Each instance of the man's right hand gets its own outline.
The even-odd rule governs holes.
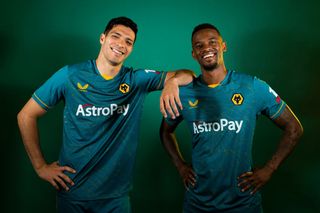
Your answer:
[[[179,166],[178,171],[182,179],[184,185],[187,190],[189,190],[190,185],[193,188],[195,186],[196,182],[196,175],[191,166],[186,164],[182,164],[184,165]]]
[[[64,174],[64,170],[65,171],[72,173],[76,173],[76,171],[70,167],[66,166],[60,166],[57,161],[50,164],[46,164],[38,169],[36,171],[40,178],[48,182],[54,187],[58,190],[60,190],[60,187],[64,188],[67,192],[70,188],[65,184],[68,183],[73,187],[74,183],[68,176]]]

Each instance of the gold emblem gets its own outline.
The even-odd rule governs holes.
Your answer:
[[[232,99],[231,99],[234,104],[237,105],[241,105],[242,104],[244,99],[242,95],[239,93],[235,93],[234,95],[233,93]]]
[[[119,91],[120,91],[125,94],[125,93],[129,92],[130,88],[130,86],[128,84],[124,83],[119,86]]]

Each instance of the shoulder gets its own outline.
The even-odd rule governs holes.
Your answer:
[[[231,79],[235,81],[244,82],[252,82],[256,77],[245,73],[232,70],[230,74],[231,75]]]
[[[68,65],[67,64],[66,68],[69,74],[71,74],[78,71],[88,72],[92,72],[93,71],[95,67],[94,62],[93,60],[89,60],[79,63]]]
[[[255,76],[248,74],[236,71],[230,71],[230,80],[229,78],[230,83],[238,85],[244,87],[250,88],[255,87],[256,82],[261,80]]]
[[[164,78],[165,72],[155,70],[147,69],[141,69],[125,68],[127,69],[126,73],[130,73],[133,77],[134,78],[139,82],[148,82],[152,80],[156,80]]]
[[[179,88],[184,89],[193,89],[200,86],[201,84],[201,79],[200,75],[198,76],[194,75],[192,81],[189,83],[188,84],[179,86]]]

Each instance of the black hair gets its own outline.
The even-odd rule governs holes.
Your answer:
[[[207,23],[202,23],[204,24],[197,25],[193,30],[191,39],[192,39],[195,33],[203,29],[212,29],[216,31],[218,31],[216,32],[220,35],[218,36],[221,36],[220,31],[219,32],[218,28],[211,24]]]
[[[116,25],[122,25],[128,27],[135,33],[135,37],[137,36],[138,28],[136,23],[130,19],[122,16],[123,17],[119,17],[111,19],[105,28],[104,33],[104,34],[108,34],[109,31]]]

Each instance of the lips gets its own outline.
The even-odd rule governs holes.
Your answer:
[[[111,46],[111,50],[118,55],[124,55],[124,52],[116,48],[112,48]]]
[[[204,53],[201,57],[203,59],[210,59],[214,58],[217,54],[217,52],[210,52],[212,51]]]

